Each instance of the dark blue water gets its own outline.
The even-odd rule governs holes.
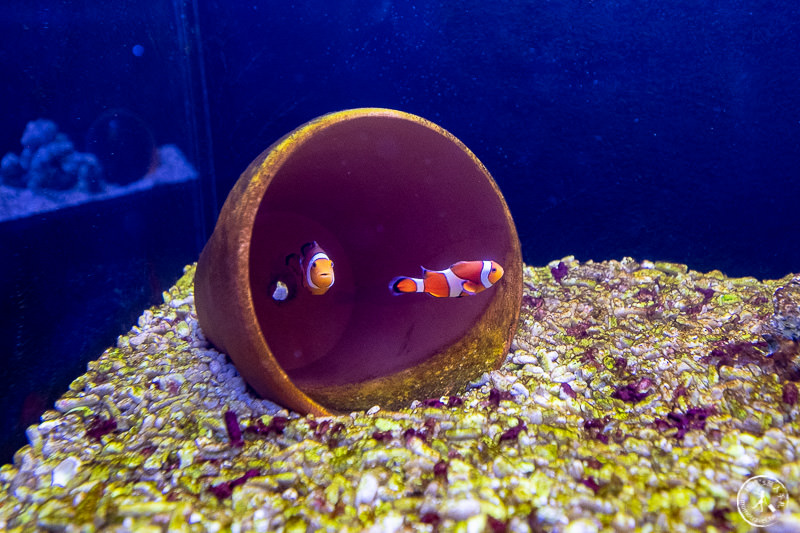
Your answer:
[[[28,120],[50,118],[83,150],[90,149],[92,124],[114,108],[135,114],[157,145],[175,143],[200,173],[195,187],[156,189],[142,197],[0,223],[0,350],[6,360],[2,451],[6,457],[24,441],[21,432],[119,334],[179,276],[181,265],[194,261],[231,186],[250,161],[277,138],[315,116],[345,108],[371,106],[398,108],[433,120],[460,138],[485,163],[504,193],[516,222],[526,262],[540,265],[570,253],[582,260],[633,258],[677,261],[699,270],[719,269],[729,275],[775,278],[800,270],[800,254],[795,231],[800,190],[800,9],[793,2],[628,2],[576,1],[418,3],[393,1],[231,2],[199,0],[185,3],[111,2],[103,6],[75,2],[13,1],[0,8],[0,63],[3,121],[0,131],[0,154],[21,151],[20,137]],[[181,245],[161,237],[180,234]]]
[[[267,9],[213,2],[204,14],[207,66],[220,198],[227,191],[240,170],[269,140],[305,119],[332,109],[368,105],[395,107],[431,118],[461,138],[489,168],[505,194],[520,231],[525,260],[538,265],[566,254],[597,260],[629,256],[680,261],[700,270],[720,269],[733,276],[779,277],[800,268],[800,249],[791,245],[792,214],[800,196],[800,21],[800,7],[784,2],[614,2],[598,1],[414,3],[388,2],[337,2],[338,9],[284,4]]]

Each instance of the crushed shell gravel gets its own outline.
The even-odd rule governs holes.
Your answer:
[[[133,328],[89,367],[27,433],[29,441],[0,472],[0,528],[11,531],[398,531],[749,531],[736,510],[736,493],[747,478],[761,474],[780,479],[789,491],[789,503],[774,531],[792,531],[800,522],[800,428],[796,385],[776,374],[762,350],[748,360],[720,368],[708,355],[727,346],[759,345],[773,315],[772,293],[792,279],[764,281],[691,271],[684,265],[632,260],[580,263],[570,256],[541,268],[525,267],[525,293],[518,333],[503,367],[476,379],[459,398],[422,399],[395,413],[379,409],[322,419],[302,417],[253,396],[229,360],[209,345],[197,325],[192,292],[194,265],[164,296],[164,304],[145,311]],[[785,290],[771,327],[796,331],[796,303]]]

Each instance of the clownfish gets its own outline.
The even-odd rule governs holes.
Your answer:
[[[422,267],[423,278],[415,278],[402,276],[393,278],[388,286],[393,294],[424,292],[436,297],[460,297],[464,295],[474,295],[492,286],[503,276],[503,268],[497,263],[493,261],[461,261],[451,265],[449,269],[439,271],[429,270]]]
[[[333,286],[335,279],[333,267],[333,262],[316,241],[312,241],[303,245],[300,250],[300,254],[290,254],[286,259],[287,266],[294,259],[299,259],[299,273],[302,280],[302,284],[314,295],[320,295],[324,294]]]

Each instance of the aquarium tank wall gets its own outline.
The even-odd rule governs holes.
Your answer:
[[[214,194],[206,95],[200,72],[200,50],[193,6],[179,3],[155,6],[120,3],[89,7],[73,2],[10,2],[1,10],[3,92],[3,126],[0,133],[0,310],[0,352],[4,361],[0,447],[5,461],[25,441],[24,432],[99,352],[134,323],[143,308],[154,304],[199,253],[218,206],[207,194]]]
[[[2,123],[0,130],[0,339],[3,391],[0,395],[0,457],[6,463],[27,440],[25,431],[107,347],[132,328],[143,309],[162,302],[163,294],[198,257],[235,182],[256,156],[295,127],[326,113],[357,107],[393,108],[429,119],[459,138],[484,164],[500,188],[516,225],[525,264],[540,267],[569,256],[581,261],[636,259],[684,264],[693,270],[769,281],[800,270],[795,228],[800,190],[800,7],[766,0],[722,3],[603,1],[398,2],[394,1],[225,2],[212,0],[86,3],[63,0],[10,1],[0,8]]]

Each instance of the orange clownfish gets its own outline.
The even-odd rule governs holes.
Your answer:
[[[288,265],[293,258],[299,259],[300,274],[303,286],[307,288],[313,295],[321,295],[325,293],[333,286],[335,279],[333,267],[333,262],[322,248],[318,245],[316,241],[312,241],[303,245],[300,250],[300,254],[292,254],[287,257],[286,261]]]
[[[492,286],[503,276],[503,268],[497,263],[493,261],[459,261],[446,270],[435,271],[422,268],[423,275],[422,279],[402,276],[394,278],[390,282],[389,287],[393,294],[424,292],[436,297],[460,297],[464,295],[474,295]]]

